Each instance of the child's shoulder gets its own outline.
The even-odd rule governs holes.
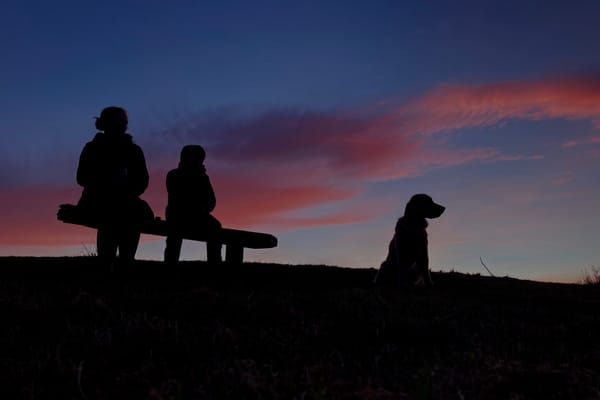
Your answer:
[[[182,179],[195,180],[201,178],[207,177],[206,171],[204,168],[200,169],[196,169],[184,168],[179,167],[171,170],[167,173],[167,178],[172,177],[170,178]]]
[[[179,173],[178,170],[178,168],[175,168],[168,171],[167,176],[171,176],[175,175]]]

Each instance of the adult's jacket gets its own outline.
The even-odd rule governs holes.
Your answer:
[[[78,205],[87,215],[100,222],[132,222],[141,217],[142,207],[148,207],[139,197],[148,187],[149,177],[143,152],[141,148],[133,142],[131,135],[127,134],[117,134],[97,133],[93,140],[86,144],[81,154],[77,171],[77,183],[83,187],[83,192]]]

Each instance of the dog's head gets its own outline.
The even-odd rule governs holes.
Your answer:
[[[404,215],[407,217],[420,218],[427,218],[431,219],[440,217],[444,211],[445,207],[441,205],[435,203],[429,195],[423,194],[414,194],[406,206]]]

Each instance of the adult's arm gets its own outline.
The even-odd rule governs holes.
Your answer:
[[[93,184],[96,176],[93,159],[92,158],[92,149],[89,143],[84,146],[80,156],[76,176],[77,183],[83,187],[87,187]]]
[[[132,194],[137,197],[144,193],[148,186],[149,182],[149,176],[144,155],[142,149],[137,145],[133,145],[132,160],[128,173],[129,175],[128,185],[129,183],[129,189]]]

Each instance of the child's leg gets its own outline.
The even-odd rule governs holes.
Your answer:
[[[179,236],[168,236],[166,240],[166,246],[164,254],[164,261],[167,263],[177,263],[179,260],[182,244],[183,239]]]
[[[206,229],[211,232],[211,234],[216,239],[212,241],[207,241],[207,262],[211,264],[218,264],[222,262],[221,248],[220,233],[222,227],[220,222],[213,216],[209,214],[203,222],[204,229]]]
[[[218,241],[207,241],[207,262],[210,264],[218,264],[222,263],[221,247],[222,247],[220,242]]]

